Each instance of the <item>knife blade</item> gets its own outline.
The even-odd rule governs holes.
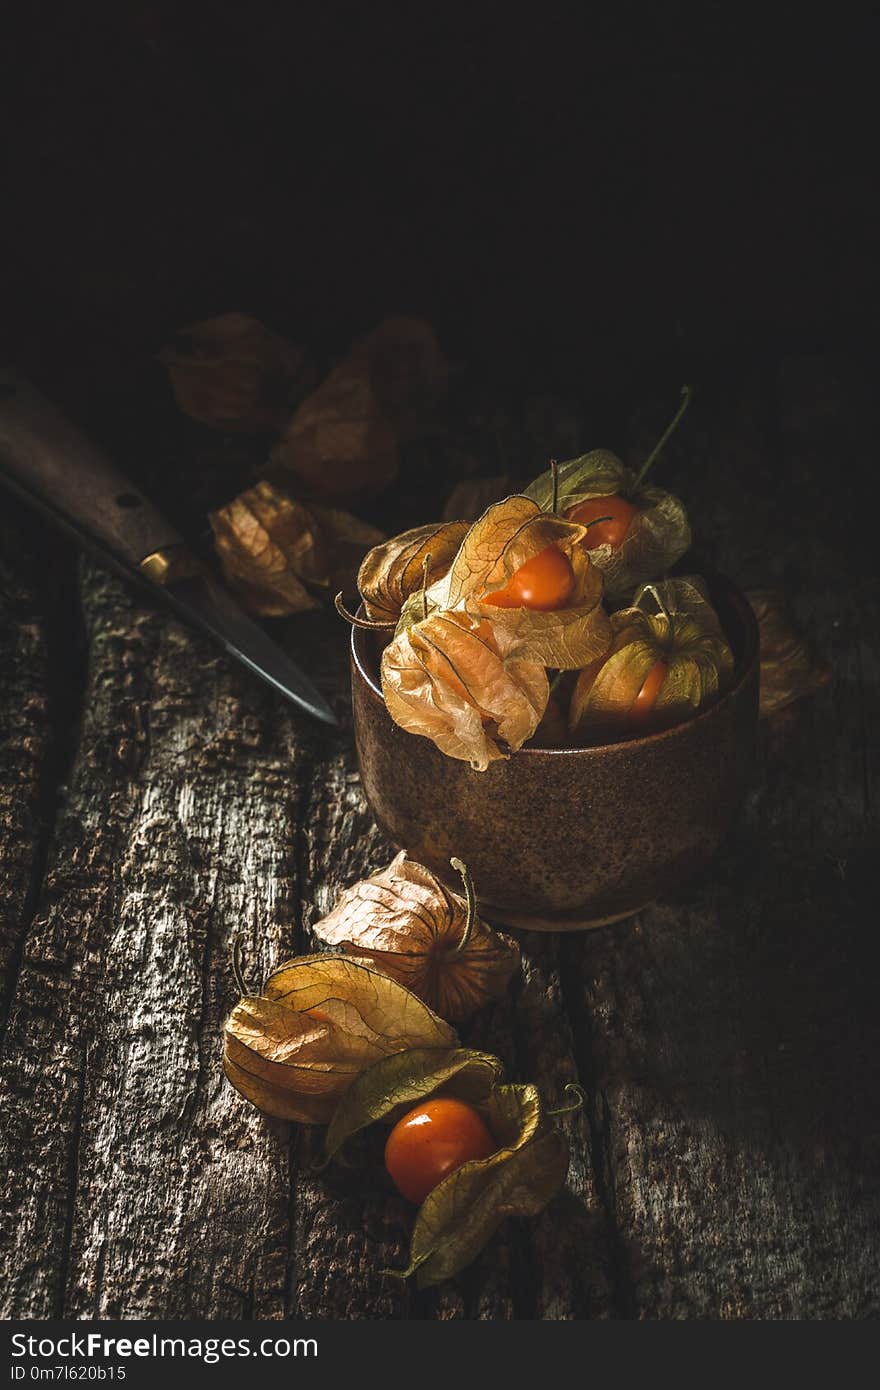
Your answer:
[[[334,712],[306,674],[242,611],[225,589],[205,571],[176,530],[142,493],[96,446],[29,382],[11,369],[0,368],[0,481],[122,576],[161,598],[186,621],[212,636],[230,655],[294,703],[328,725],[337,725]]]

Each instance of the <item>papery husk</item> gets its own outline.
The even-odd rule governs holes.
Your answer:
[[[467,522],[450,521],[430,524],[408,530],[374,547],[365,556],[358,573],[357,584],[368,619],[396,623],[407,598],[422,588],[425,580],[425,559],[430,556],[427,572],[428,584],[433,583],[445,576],[468,529]]]
[[[328,557],[320,532],[307,508],[276,490],[269,483],[261,482],[210,515],[215,545],[227,582],[250,612],[269,617],[284,616],[317,607],[318,601],[305,582],[317,584],[328,568]]]
[[[409,1263],[404,1271],[385,1271],[403,1279],[415,1273],[420,1287],[427,1287],[452,1277],[474,1260],[506,1217],[538,1215],[566,1181],[569,1158],[565,1135],[549,1126],[537,1088],[530,1084],[500,1084],[501,1064],[497,1057],[467,1049],[450,1049],[416,1049],[379,1061],[363,1072],[347,1091],[328,1128],[324,1146],[328,1159],[337,1156],[347,1141],[370,1123],[394,1124],[427,1097],[454,1096],[479,1109],[498,1146],[488,1158],[465,1163],[437,1185],[419,1208],[412,1231]]]
[[[316,375],[303,350],[245,314],[230,313],[187,326],[178,332],[173,343],[162,350],[158,358],[167,367],[178,406],[193,419],[212,428],[245,433],[277,433],[314,382]]]
[[[592,564],[604,574],[606,596],[613,600],[626,599],[639,584],[662,575],[685,553],[691,542],[690,526],[682,502],[672,494],[657,488],[637,485],[637,474],[610,451],[599,449],[563,463],[558,468],[557,512],[562,517],[581,502],[598,497],[622,494],[639,509],[620,545],[614,548],[607,543],[589,551]],[[552,475],[548,472],[541,475],[526,490],[525,494],[543,508],[551,507],[553,491]]]
[[[433,1189],[419,1209],[411,1236],[409,1263],[401,1278],[416,1273],[419,1288],[429,1287],[452,1277],[472,1262],[508,1216],[537,1216],[565,1183],[569,1160],[568,1145],[562,1132],[546,1128],[539,1093],[533,1085],[504,1085],[495,1087],[485,1108],[486,1118],[500,1148],[488,1158],[465,1163]]]
[[[485,1104],[500,1078],[504,1068],[497,1057],[470,1049],[437,1049],[415,1048],[378,1062],[360,1075],[346,1093],[334,1114],[325,1138],[325,1152],[328,1158],[334,1157],[355,1133],[375,1122],[393,1124],[420,1100],[436,1094],[451,1096],[474,1105]]]
[[[465,945],[461,947],[469,916],[466,900],[446,888],[428,869],[412,860],[402,850],[386,868],[345,890],[330,913],[312,926],[319,941],[369,962],[403,984],[442,1017],[454,1023],[467,1018],[490,1001],[502,997],[520,963],[519,946],[509,937],[497,932],[476,916]]]
[[[254,1105],[277,1118],[312,1123],[327,1123],[345,1089],[363,1070],[386,1055],[385,1049],[368,1034],[352,1034],[328,1022],[316,1021],[265,998],[245,998],[236,1005],[227,1021],[224,1068],[229,1079]]]
[[[543,510],[527,496],[514,495],[490,506],[469,529],[444,581],[430,589],[429,601],[445,609],[461,609],[488,622],[508,656],[557,669],[581,669],[607,649],[611,635],[608,617],[602,606],[603,579],[579,542],[587,535],[586,529]],[[564,607],[546,612],[527,608],[500,608],[483,601],[486,595],[505,587],[520,567],[554,543],[567,556],[574,573],[574,591]]]
[[[508,755],[505,749],[516,750],[534,733],[546,708],[549,686],[544,665],[510,656],[503,632],[497,635],[489,623],[472,617],[465,612],[440,611],[398,632],[383,652],[381,664],[382,689],[389,715],[404,729],[431,739],[446,755],[469,762],[473,769],[484,772],[491,762]]]
[[[701,575],[685,575],[651,582],[640,586],[633,596],[630,606],[655,614],[664,610],[673,616],[679,614],[692,616],[705,631],[723,635],[723,630],[711,600],[706,582]]]
[[[392,421],[386,416],[362,364],[345,360],[331,372],[314,393],[303,400],[271,452],[270,463],[264,473],[272,481],[287,485],[308,499],[356,502],[379,495],[396,478],[399,466],[398,436]]]
[[[407,631],[433,614],[447,611],[448,573],[424,589],[417,589],[410,594],[403,603],[395,632],[395,637]]]
[[[316,506],[307,507],[267,482],[260,482],[209,516],[216,548],[227,582],[250,613],[266,617],[287,616],[319,606],[321,591],[336,591],[347,584],[367,548],[375,545],[382,533],[344,511]]]
[[[398,438],[402,443],[415,438],[427,428],[447,394],[450,369],[431,324],[415,317],[399,316],[384,321],[352,347],[348,361],[361,366],[368,376],[377,399],[385,413],[394,424]]]
[[[766,717],[815,692],[831,680],[831,669],[827,664],[816,659],[809,643],[793,624],[785,595],[775,590],[756,589],[748,591],[746,595],[758,621],[760,640],[760,684],[759,707],[761,716]]]
[[[635,606],[611,614],[613,636],[609,653],[580,673],[572,696],[569,714],[569,729],[579,742],[598,743],[656,732],[687,719],[714,702],[732,678],[735,659],[715,617],[699,617],[692,612],[648,613]],[[631,715],[633,703],[657,661],[666,662],[669,669],[651,712],[634,727]]]
[[[576,546],[569,554],[575,580],[573,593],[564,607],[550,611],[498,608],[485,604],[469,604],[469,610],[483,614],[488,618],[497,634],[504,634],[510,654],[541,662],[546,667],[558,670],[578,670],[606,651],[611,639],[610,621],[602,603],[603,583],[600,571],[591,564],[587,552]]]
[[[399,468],[399,446],[429,427],[434,413],[447,392],[449,368],[430,325],[419,319],[402,317],[386,320],[352,347],[311,396],[303,400],[272,452],[268,475],[273,482],[293,478],[298,492],[307,498],[330,499],[353,502],[377,496],[396,478]]]
[[[328,1123],[345,1091],[367,1066],[410,1047],[451,1048],[458,1044],[454,1030],[401,985],[368,966],[340,955],[315,955],[286,961],[268,980],[260,996],[241,998],[225,1023],[224,1071],[232,1084],[257,1108],[279,1119],[319,1124]]]
[[[506,586],[518,568],[555,543],[568,555],[575,544],[587,534],[585,529],[544,510],[527,497],[515,494],[489,506],[467,532],[449,572],[446,599],[448,607],[465,607]]]
[[[454,1030],[408,990],[373,967],[336,954],[323,953],[290,959],[281,964],[266,981],[263,992],[266,997],[298,1010],[318,1007],[346,1026],[346,1011],[350,1008],[361,1015],[360,1021],[351,1021],[350,1026],[383,1039],[382,1047],[388,1055],[412,1046],[443,1047],[458,1043]]]

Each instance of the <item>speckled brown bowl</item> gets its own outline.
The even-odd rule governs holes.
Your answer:
[[[735,683],[715,706],[675,728],[630,741],[580,749],[549,750],[524,748],[480,773],[440,752],[428,739],[405,732],[388,716],[378,679],[379,649],[372,633],[352,629],[352,681],[355,736],[364,790],[376,820],[391,840],[456,888],[449,857],[456,854],[469,864],[485,916],[502,924],[532,929],[565,931],[596,927],[630,916],[707,863],[719,845],[742,798],[752,768],[757,721],[759,664],[757,623],[746,599],[727,579],[708,576],[711,596],[736,658]]]

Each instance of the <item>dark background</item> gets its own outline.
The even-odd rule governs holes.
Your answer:
[[[687,374],[720,357],[844,347],[870,340],[876,320],[878,281],[872,201],[876,34],[863,11],[849,7],[766,7],[763,15],[734,4],[531,7],[519,18],[513,7],[270,5],[219,7],[105,0],[86,6],[29,5],[7,29],[5,47],[15,62],[4,89],[8,104],[2,349],[47,383],[111,382],[154,353],[176,326],[232,307],[257,314],[325,356],[342,351],[353,335],[392,311],[418,311],[434,321],[450,354],[501,377],[634,389],[641,379]]]

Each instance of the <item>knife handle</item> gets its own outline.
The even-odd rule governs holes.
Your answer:
[[[183,539],[133,484],[113,466],[108,457],[26,380],[10,369],[0,368],[0,481],[5,470],[14,486],[73,524],[85,538],[91,537],[128,565],[137,566],[154,552],[181,546]]]

